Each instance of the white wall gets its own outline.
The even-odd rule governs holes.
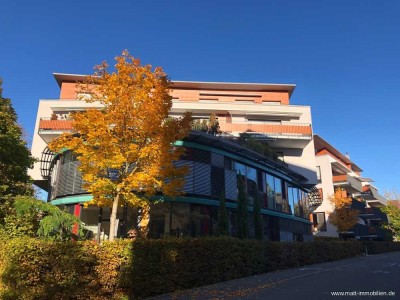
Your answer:
[[[330,155],[323,155],[319,156],[316,156],[316,165],[320,167],[321,171],[321,183],[317,184],[317,188],[322,188],[323,192],[323,203],[313,212],[324,212],[326,220],[327,228],[327,232],[319,232],[315,235],[319,236],[323,236],[338,237],[338,234],[335,226],[332,225],[329,221],[329,217],[330,213],[334,210],[334,207],[329,200],[329,196],[330,197],[334,195],[334,191],[332,171],[331,162],[332,159]]]

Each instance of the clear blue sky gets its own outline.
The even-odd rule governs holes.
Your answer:
[[[58,98],[59,89],[52,75],[53,72],[87,74],[93,71],[92,67],[104,60],[111,62],[125,48],[145,63],[163,67],[173,80],[253,82],[266,83],[295,83],[297,87],[292,97],[292,104],[312,106],[314,131],[344,153],[348,151],[352,160],[364,170],[363,176],[373,178],[380,191],[400,187],[399,131],[400,127],[398,90],[400,81],[400,1],[347,0],[237,1],[233,0],[171,1],[162,0],[144,1],[121,0],[21,1],[16,0],[3,2],[0,8],[0,75],[3,79],[4,95],[12,99],[22,125],[31,137],[39,99]]]

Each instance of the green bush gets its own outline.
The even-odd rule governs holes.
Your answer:
[[[395,251],[400,251],[400,242],[382,241],[364,241],[363,244],[363,251],[368,253],[369,254],[376,254]]]
[[[3,245],[0,255],[2,290],[0,288],[2,299],[41,299],[48,298],[59,299],[84,298],[89,299],[94,286],[92,286],[93,278],[92,270],[96,263],[96,257],[92,256],[79,244],[71,242],[55,242],[24,237],[12,239]]]
[[[98,245],[88,242],[63,242],[22,237],[13,239],[6,239],[0,234],[0,276],[0,298],[5,299],[127,299],[140,298],[170,292],[175,290],[195,287],[281,269],[345,258],[360,255],[367,245],[369,253],[378,253],[385,251],[400,250],[400,243],[376,242],[364,242],[324,241],[301,243],[283,243],[252,240],[244,240],[228,237],[189,239],[168,238],[159,240],[119,240]]]

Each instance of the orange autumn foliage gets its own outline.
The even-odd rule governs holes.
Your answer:
[[[347,231],[353,227],[357,223],[359,211],[351,208],[352,198],[348,197],[342,197],[334,196],[329,199],[331,203],[332,203],[334,207],[334,211],[330,214],[329,219],[330,223],[336,226],[338,232],[342,232]]]
[[[169,91],[170,82],[165,72],[159,67],[153,69],[150,65],[142,66],[139,59],[132,57],[126,50],[116,58],[115,72],[109,74],[107,62],[95,67],[95,75],[88,76],[85,82],[78,84],[78,91],[84,96],[81,100],[90,103],[101,103],[102,109],[92,108],[72,115],[74,133],[63,134],[48,145],[51,150],[57,152],[66,147],[77,155],[86,189],[94,196],[90,204],[112,207],[110,229],[114,227],[118,205],[126,204],[147,210],[149,201],[142,195],[149,197],[159,193],[173,196],[179,194],[184,182],[185,168],[175,168],[173,163],[181,156],[183,149],[173,147],[174,142],[182,139],[190,133],[192,119],[188,112],[180,119],[167,117],[172,105],[172,101]],[[110,241],[114,238],[110,233]]]

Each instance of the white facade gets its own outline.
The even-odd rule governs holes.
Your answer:
[[[312,126],[311,111],[309,106],[289,105],[289,99],[295,87],[294,85],[230,83],[180,82],[175,81],[171,92],[173,100],[170,116],[178,116],[187,111],[192,111],[194,119],[208,118],[212,112],[217,115],[222,130],[233,135],[248,131],[262,140],[266,140],[271,148],[280,154],[282,158],[289,168],[303,176],[307,179],[306,186],[311,187],[317,184]],[[89,107],[99,107],[98,104],[77,100],[77,93],[75,89],[75,82],[85,79],[83,75],[54,74],[61,90],[60,99],[48,100],[40,100],[38,110],[32,145],[32,152],[33,156],[40,158],[48,142],[63,132],[68,130],[68,114],[73,111],[82,110]],[[29,173],[39,187],[46,188],[46,181],[42,178],[39,161]],[[44,121],[50,124],[50,128],[43,128]],[[55,116],[54,121],[51,116]]]

